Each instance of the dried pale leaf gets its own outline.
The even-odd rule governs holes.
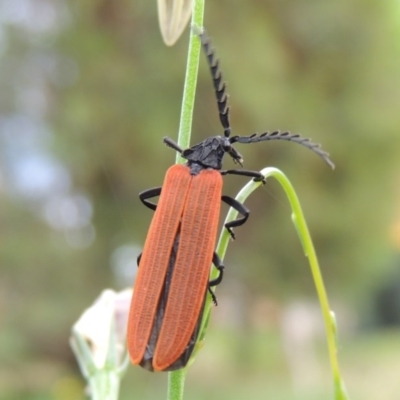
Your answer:
[[[118,292],[108,289],[102,292],[93,305],[86,309],[72,328],[74,333],[73,338],[78,337],[87,343],[90,350],[91,358],[98,369],[103,368],[107,359],[110,359],[110,354],[114,354],[116,362],[120,362],[125,352],[127,324],[130,303],[132,296],[132,289],[128,289]]]
[[[117,293],[115,299],[114,311],[115,319],[115,326],[117,341],[121,346],[124,350],[126,343],[127,326],[128,320],[129,312],[133,291],[132,289],[126,289]]]
[[[95,302],[92,306],[85,310],[73,327],[74,331],[81,335],[89,343],[92,350],[93,360],[98,368],[103,368],[107,355],[109,345],[110,329],[114,315],[116,293],[111,290],[105,290]]]
[[[158,0],[158,11],[160,28],[163,39],[166,45],[171,46],[178,40],[187,24],[191,15],[192,9],[192,0]]]

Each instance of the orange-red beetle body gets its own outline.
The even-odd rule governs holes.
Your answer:
[[[203,170],[196,176],[191,175],[189,167],[182,165],[174,165],[167,171],[160,197],[146,240],[141,258],[130,312],[128,330],[128,346],[132,363],[140,364],[144,358],[148,364],[150,357],[153,370],[167,370],[184,353],[200,317],[207,288],[218,228],[222,187],[222,177],[218,170]],[[178,234],[186,240],[180,240],[169,284],[168,300],[154,353],[145,357],[146,351],[157,314],[158,304],[165,282],[173,248]]]

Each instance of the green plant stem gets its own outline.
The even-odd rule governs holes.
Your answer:
[[[190,28],[190,33],[188,54],[183,95],[180,121],[178,138],[177,142],[180,147],[184,149],[190,147],[190,140],[193,116],[197,79],[200,56],[201,45],[199,40]],[[183,400],[184,387],[187,368],[168,373],[168,385],[167,400]],[[202,27],[204,14],[204,0],[193,0],[193,4],[191,26]],[[177,152],[176,163],[182,163],[186,161]]]
[[[308,258],[320,304],[324,320],[330,361],[333,375],[335,395],[335,400],[344,400],[348,398],[341,376],[337,355],[337,328],[334,314],[330,308],[329,303],[315,250],[312,241],[298,198],[292,185],[285,175],[277,169],[273,168],[269,168],[267,174],[277,179],[283,188],[289,200],[292,210],[292,219],[301,240],[305,254]]]
[[[302,211],[299,201],[292,185],[285,175],[279,170],[275,168],[265,168],[261,172],[266,179],[271,176],[279,181],[287,196],[292,209],[292,218],[300,238],[306,256],[308,257],[317,293],[321,307],[326,331],[328,350],[333,376],[335,396],[335,400],[347,400],[348,396],[341,376],[337,356],[337,331],[335,318],[333,313],[330,308],[322,276],[319,268],[318,261],[311,238]],[[262,184],[259,182],[250,181],[239,193],[236,198],[239,202],[243,203],[252,192]],[[217,247],[217,252],[222,260],[225,255],[230,237],[226,229],[223,229]],[[211,300],[208,298],[206,302],[202,325],[199,335],[200,338],[204,337],[206,327],[212,304]],[[234,220],[237,216],[238,212],[231,208],[226,218],[225,223]],[[215,279],[219,272],[214,268],[211,275],[211,279]]]
[[[115,371],[105,370],[98,370],[95,374],[89,377],[88,382],[89,383],[91,400],[118,400],[119,394],[120,377]]]
[[[178,138],[177,142],[179,146],[186,150],[190,145],[190,140],[192,124],[194,105],[198,71],[201,45],[200,41],[194,33],[192,29],[190,29],[190,33],[188,54],[185,78],[181,112]],[[191,26],[203,27],[204,4],[204,0],[193,0],[193,6]],[[182,163],[186,161],[177,153],[176,163]]]
[[[126,361],[117,369],[118,360],[113,353],[119,350],[114,339],[115,335],[110,335],[110,342],[108,358],[108,363],[101,368],[96,365],[93,359],[92,350],[86,340],[81,335],[81,334],[73,329],[70,343],[84,377],[87,381],[89,386],[89,395],[91,400],[118,400],[119,390],[121,378],[127,368],[127,363]]]
[[[184,387],[186,374],[187,372],[187,368],[185,368],[172,372],[168,373],[168,387],[167,400],[179,400],[183,399]]]

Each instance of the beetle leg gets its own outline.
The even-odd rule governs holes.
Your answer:
[[[219,273],[218,277],[208,282],[208,290],[212,298],[214,304],[217,306],[217,300],[215,294],[212,290],[211,287],[220,284],[222,280],[223,276],[224,265],[223,264],[220,258],[216,252],[215,251],[213,257],[212,261],[216,268],[218,269]]]
[[[253,177],[254,181],[258,182],[261,181],[264,185],[266,182],[265,177],[259,172],[258,171],[244,170],[222,170],[219,172],[223,175],[231,174],[244,176]]]
[[[213,257],[212,261],[216,268],[218,269],[219,273],[218,277],[214,279],[209,282],[209,287],[216,286],[221,283],[223,276],[224,265],[220,258],[216,252],[215,251]]]
[[[149,189],[140,193],[139,196],[140,199],[145,206],[153,210],[156,210],[157,206],[158,205],[147,200],[150,198],[155,197],[160,195],[162,187],[157,187],[155,188]],[[139,267],[141,256],[142,258],[142,254],[141,252],[137,258],[137,266]]]
[[[231,207],[238,211],[243,216],[236,219],[232,221],[230,221],[225,224],[225,228],[227,229],[230,234],[232,239],[235,239],[235,235],[232,228],[240,226],[244,224],[247,220],[249,216],[250,211],[249,210],[246,206],[235,199],[232,198],[228,196],[222,196],[221,199],[223,201]]]
[[[208,291],[210,294],[212,298],[212,300],[214,304],[215,305],[217,306],[218,304],[217,299],[215,294],[211,288],[212,287],[208,286]]]
[[[157,188],[152,188],[144,191],[139,194],[139,197],[143,204],[147,207],[155,211],[158,205],[147,200],[149,199],[158,196],[161,194],[162,187],[155,187]]]

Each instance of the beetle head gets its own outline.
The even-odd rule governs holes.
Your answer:
[[[225,153],[228,153],[232,158],[235,163],[241,164],[243,160],[241,155],[232,145],[229,138],[220,136],[215,136],[206,139],[202,142],[188,149],[184,150],[181,154],[183,158],[187,159],[189,163],[196,163],[201,165],[204,167],[220,170],[222,167],[222,161]]]

